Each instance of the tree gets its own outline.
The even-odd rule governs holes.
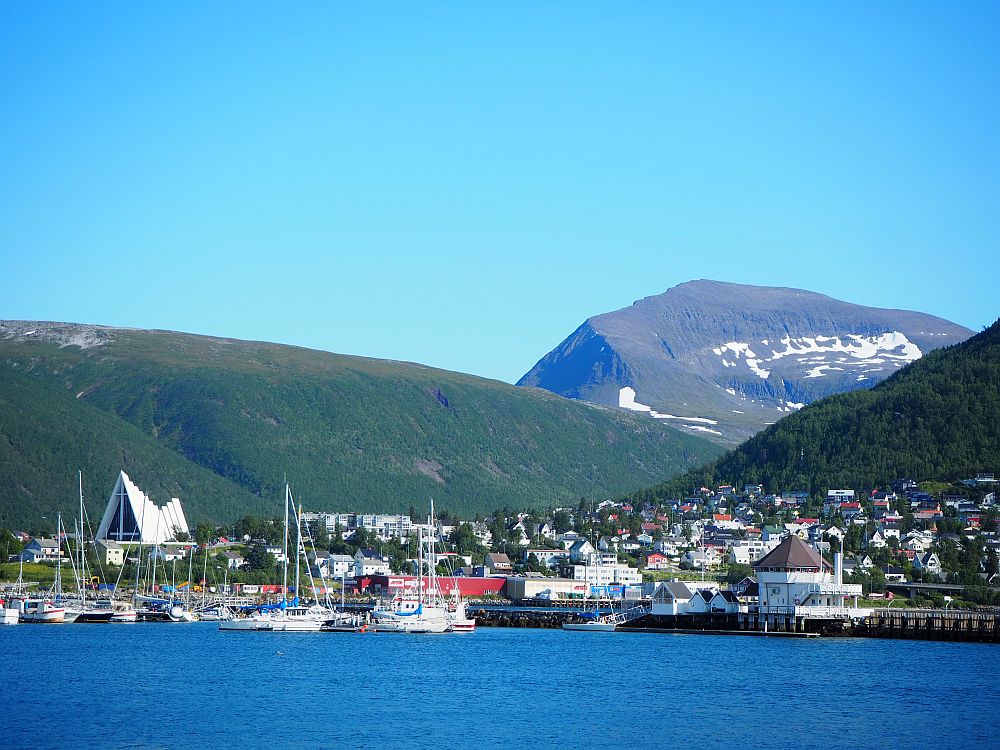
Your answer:
[[[479,550],[481,546],[478,539],[475,534],[472,525],[468,523],[462,523],[457,526],[450,535],[449,540],[455,547],[455,551],[462,555],[471,553]]]
[[[349,549],[347,542],[344,540],[341,526],[338,521],[335,527],[334,537],[330,540],[329,549],[333,554],[346,554]]]
[[[324,550],[329,548],[330,544],[330,536],[325,521],[321,518],[310,525],[310,534],[312,538],[313,546],[318,550]]]
[[[274,556],[267,551],[265,542],[259,541],[255,541],[248,546],[244,562],[244,566],[251,571],[269,571],[273,570],[276,564]]]
[[[553,524],[557,533],[562,534],[571,529],[573,521],[571,514],[566,510],[557,510],[553,516]]]
[[[195,525],[194,532],[194,538],[197,543],[201,545],[204,545],[209,543],[215,535],[215,530],[211,525],[199,520]]]
[[[739,582],[745,578],[753,575],[752,566],[743,564],[734,563],[729,565],[725,578],[726,582],[730,583],[730,584]]]

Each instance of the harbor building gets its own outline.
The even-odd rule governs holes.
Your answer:
[[[133,482],[122,469],[117,479],[96,535],[96,542],[111,541],[122,543],[136,543],[157,545],[176,539],[177,533],[189,534],[189,528],[179,498],[173,498],[164,506],[158,506],[140,489]]]
[[[857,598],[863,593],[860,584],[845,584],[842,580],[842,555],[836,554],[836,567],[831,566],[818,552],[796,536],[790,534],[774,549],[755,563],[753,567],[757,578],[759,591],[758,624],[765,629],[772,629],[776,626],[791,630],[804,630],[808,620],[848,622],[860,613],[856,606]],[[852,606],[848,606],[847,598],[853,598]]]

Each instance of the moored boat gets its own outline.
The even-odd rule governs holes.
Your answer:
[[[65,609],[54,602],[46,599],[30,599],[24,599],[20,609],[19,621],[27,623],[63,623],[66,619]]]

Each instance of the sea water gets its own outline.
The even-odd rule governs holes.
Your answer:
[[[463,748],[744,748],[1000,748],[1000,645],[853,639],[800,639],[479,628],[475,633],[432,635],[220,632],[214,623],[140,624],[19,625],[0,629],[0,708],[5,746],[21,748],[361,748],[440,749]]]

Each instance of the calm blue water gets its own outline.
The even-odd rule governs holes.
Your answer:
[[[25,748],[304,748],[560,748],[734,748],[738,747],[861,748],[1000,748],[1000,646],[863,640],[810,640],[480,628],[476,633],[416,636],[385,634],[295,634],[219,632],[212,623],[139,625],[23,625],[1,628],[0,712],[5,746]]]

